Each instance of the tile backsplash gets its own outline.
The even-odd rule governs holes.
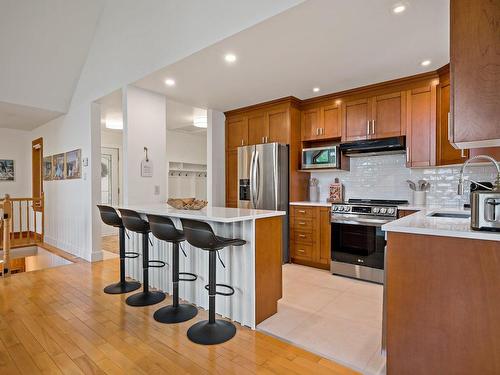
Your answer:
[[[458,206],[469,202],[469,183],[465,183],[467,193],[462,196],[456,195],[460,169],[460,165],[428,168],[407,168],[405,154],[387,155],[350,158],[350,171],[326,172],[312,172],[311,177],[318,178],[320,185],[320,200],[324,201],[328,198],[329,185],[337,177],[344,184],[345,199],[354,198],[387,199],[395,199],[408,200],[411,205],[413,199],[411,191],[405,181],[409,179],[415,182],[422,179],[430,182],[431,187],[427,195],[427,204],[437,204],[447,206]],[[492,165],[480,163],[482,164],[467,167],[465,177],[477,181],[493,181],[497,171]]]

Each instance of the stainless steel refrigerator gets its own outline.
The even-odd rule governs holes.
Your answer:
[[[288,145],[276,143],[269,143],[250,146],[238,147],[238,207],[245,208],[286,211],[287,215],[283,221],[283,263],[289,262],[288,235],[289,188],[289,154]]]

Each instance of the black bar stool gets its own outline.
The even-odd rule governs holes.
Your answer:
[[[125,258],[137,258],[140,253],[132,252],[125,252],[125,228],[121,219],[116,211],[113,207],[102,205],[97,205],[102,221],[106,224],[115,227],[119,229],[119,246],[120,268],[120,281],[117,283],[108,285],[104,288],[104,292],[108,294],[118,294],[127,293],[139,289],[141,285],[139,282],[133,281],[126,281],[125,276]]]
[[[130,231],[142,234],[142,247],[143,269],[143,291],[132,295],[126,299],[126,303],[131,306],[146,306],[158,303],[164,300],[166,296],[162,291],[149,291],[149,267],[159,268],[164,267],[166,263],[159,260],[149,260],[149,236],[150,230],[149,223],[141,218],[141,217],[136,211],[125,209],[119,209],[125,228]]]
[[[186,219],[181,219],[186,239],[192,246],[200,248],[209,252],[209,284],[205,286],[209,293],[209,319],[198,322],[189,328],[187,335],[190,340],[198,344],[209,345],[222,343],[232,338],[236,332],[236,327],[231,322],[219,319],[215,320],[215,294],[229,296],[234,295],[234,288],[228,285],[216,283],[216,262],[219,250],[229,246],[242,246],[247,242],[240,239],[231,239],[220,237],[215,235],[210,225],[204,222]],[[217,292],[216,287],[228,288],[229,292]],[[219,258],[224,268],[225,266],[219,256]]]
[[[173,300],[172,305],[166,306],[161,308],[154,313],[154,319],[162,323],[180,323],[192,319],[199,312],[195,306],[188,304],[179,304],[179,281],[194,281],[198,279],[196,274],[185,272],[179,272],[179,253],[180,243],[185,240],[183,232],[177,229],[171,219],[167,217],[154,215],[147,215],[152,234],[157,238],[166,242],[172,243],[173,247],[172,262],[172,279],[173,287],[172,298]],[[183,278],[179,278],[180,275],[187,276]],[[183,250],[184,255],[186,255]]]

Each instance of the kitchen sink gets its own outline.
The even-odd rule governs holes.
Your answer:
[[[432,217],[449,218],[454,218],[467,219],[471,217],[471,213],[461,212],[434,212],[426,216]]]

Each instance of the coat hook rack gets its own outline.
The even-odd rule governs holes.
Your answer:
[[[149,162],[148,152],[148,148],[146,147],[144,147],[145,154],[145,158],[146,162]]]

